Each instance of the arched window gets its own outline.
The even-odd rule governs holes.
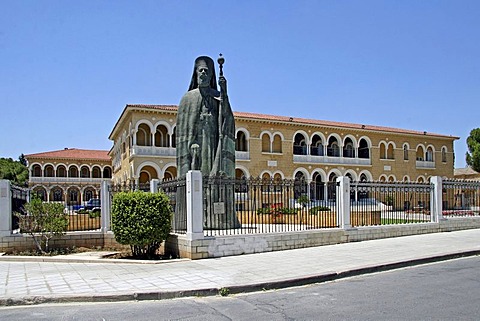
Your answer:
[[[52,165],[47,165],[46,167],[45,165],[44,172],[44,177],[54,177],[54,169]]]
[[[92,170],[92,178],[99,178],[103,177],[101,175],[101,170],[98,166],[94,166]]]
[[[40,187],[35,187],[33,191],[37,197],[43,201],[46,201],[47,199],[46,197],[47,193],[44,187],[42,187],[38,186]]]
[[[63,192],[61,188],[57,187],[51,191],[51,197],[50,199],[56,202],[60,202],[63,201]]]
[[[320,173],[316,172],[313,174],[313,178],[311,184],[311,198],[315,200],[324,200],[325,198],[325,184],[322,180],[322,177]]]
[[[68,171],[68,177],[77,177],[79,176],[78,169],[76,166],[70,166],[69,170]]]
[[[282,139],[280,135],[276,134],[275,134],[273,139],[272,148],[272,152],[275,153],[282,153]]]
[[[386,158],[389,159],[394,159],[394,147],[392,143],[389,143],[387,149],[387,153]]]
[[[327,156],[338,157],[340,156],[340,150],[337,139],[336,138],[332,136],[329,140],[328,142],[327,151]]]
[[[424,161],[424,150],[422,146],[418,146],[417,148],[416,155],[416,160],[419,161]]]
[[[83,178],[89,178],[90,176],[90,171],[88,167],[86,166],[82,166],[80,172],[80,177]]]
[[[434,152],[432,148],[433,147],[428,147],[425,155],[425,160],[429,162],[433,162],[434,160]]]
[[[57,167],[57,177],[67,177],[67,171],[65,167],[66,166],[61,165]]]
[[[110,167],[105,167],[103,171],[103,178],[111,178],[112,176],[112,171]]]
[[[335,201],[336,201],[336,189],[337,185],[336,182],[337,176],[335,173],[331,173],[329,176],[328,183],[328,200]]]
[[[346,138],[345,141],[343,149],[343,157],[350,158],[354,158],[355,156],[354,150],[354,146],[353,142],[350,138]]]
[[[361,139],[359,144],[358,155],[359,158],[368,159],[369,159],[369,147],[367,142],[365,139]]]
[[[442,153],[441,158],[442,156],[442,162],[445,163],[447,162],[447,152],[446,147],[442,147]]]
[[[296,155],[307,155],[307,149],[306,140],[304,135],[300,133],[297,133],[294,138],[293,150],[293,154]]]
[[[141,123],[138,129],[136,136],[136,142],[138,146],[151,146],[151,140],[150,127],[146,124]]]
[[[238,131],[235,143],[235,150],[244,152],[248,151],[248,147],[247,143],[246,134],[242,131]]]
[[[312,139],[311,150],[311,155],[318,156],[324,156],[324,148],[322,138],[318,135],[314,135]]]
[[[385,143],[381,143],[380,146],[380,159],[386,159],[386,145]]]
[[[270,136],[268,134],[264,133],[262,136],[262,152],[266,152],[267,153],[271,152],[271,145]]]
[[[404,160],[408,160],[409,159],[408,152],[408,144],[404,144],[403,147],[403,154]]]
[[[169,141],[169,137],[167,128],[163,125],[158,125],[160,126],[157,126],[155,134],[155,146],[158,147],[169,147],[170,143]]]
[[[37,164],[32,166],[31,175],[33,177],[41,177],[42,175],[41,166]]]

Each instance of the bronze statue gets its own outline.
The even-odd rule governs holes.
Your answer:
[[[233,114],[229,102],[227,92],[226,79],[221,75],[219,79],[220,93],[217,89],[214,62],[210,57],[203,56],[196,59],[192,77],[188,92],[182,98],[178,110],[176,130],[177,172],[178,177],[184,177],[189,170],[200,170],[204,176],[210,176],[225,175],[233,178],[235,174],[235,127]]]
[[[189,170],[201,170],[203,177],[230,178],[235,179],[235,126],[233,114],[228,100],[226,79],[223,75],[223,57],[219,57],[220,71],[219,81],[220,91],[218,91],[214,63],[210,57],[202,56],[195,60],[193,73],[188,91],[182,98],[178,109],[176,131],[177,177],[184,178]],[[214,186],[208,190],[208,195],[204,196],[207,200],[207,216],[204,221],[207,228],[216,228],[239,227],[234,211],[234,191],[232,187]],[[177,219],[182,221],[183,213],[184,195],[177,193]],[[218,213],[213,214],[214,207]]]

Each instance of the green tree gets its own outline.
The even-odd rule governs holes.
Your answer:
[[[171,227],[172,210],[170,206],[170,199],[163,193],[147,193],[138,191],[136,192],[123,192],[115,194],[112,203],[112,229],[116,240],[121,244],[130,245],[133,257],[141,258],[153,258],[163,241],[168,237]]]
[[[27,202],[24,206],[26,213],[16,213],[16,215],[19,219],[19,225],[21,233],[26,233],[32,236],[33,239],[38,251],[42,253],[47,253],[49,250],[49,241],[54,237],[60,236],[65,234],[68,226],[68,215],[64,213],[64,205],[60,203],[46,203],[34,196],[28,204]]]
[[[9,180],[16,185],[23,186],[27,183],[29,175],[27,167],[20,162],[22,161],[15,161],[10,158],[0,158],[0,179],[5,179]]]
[[[467,139],[467,144],[468,150],[466,153],[466,163],[474,169],[475,171],[480,172],[480,128],[476,128],[476,129],[471,130],[469,137]]]

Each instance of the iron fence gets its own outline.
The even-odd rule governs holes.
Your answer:
[[[353,226],[387,225],[394,224],[422,223],[431,221],[430,203],[431,201],[430,197],[433,186],[427,183],[401,182],[351,182],[350,187],[350,202],[351,224]]]
[[[218,177],[204,177],[203,182],[204,194],[204,221],[205,235],[209,236],[222,235],[249,234],[297,231],[319,228],[339,227],[337,216],[336,202],[326,200],[325,194],[335,197],[337,187],[337,183],[320,184],[307,182],[300,180],[251,178],[247,179],[237,179]],[[317,200],[314,191],[325,190],[322,194],[323,198]],[[325,187],[331,192],[326,193]]]
[[[19,233],[19,220],[16,214],[23,214],[26,212],[24,208],[25,203],[29,202],[30,196],[30,189],[21,187],[10,184],[11,195],[12,213],[11,212],[12,218],[12,229],[13,233]]]
[[[443,180],[442,197],[442,215],[445,217],[455,217],[478,216],[480,215],[480,181],[451,180]]]
[[[186,197],[178,197],[181,195],[186,195],[186,178],[180,178],[161,182],[158,185],[158,192],[162,192],[167,195],[170,201],[170,207],[171,205],[173,219],[172,220],[172,232],[178,234],[186,234],[186,216],[181,216],[175,215],[177,208],[177,204],[181,207],[186,208]]]

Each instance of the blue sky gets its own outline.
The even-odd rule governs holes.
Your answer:
[[[233,110],[394,127],[438,133],[461,137],[455,144],[456,167],[465,167],[466,140],[471,129],[480,127],[480,0],[445,1],[372,1],[368,0],[304,1],[141,1],[45,1],[0,0],[0,157],[18,158],[21,153],[28,154],[65,148],[110,149],[112,144],[108,136],[126,104],[177,104],[187,89],[195,58],[200,55],[216,57],[222,52],[226,59],[224,70],[228,83],[230,100]]]

